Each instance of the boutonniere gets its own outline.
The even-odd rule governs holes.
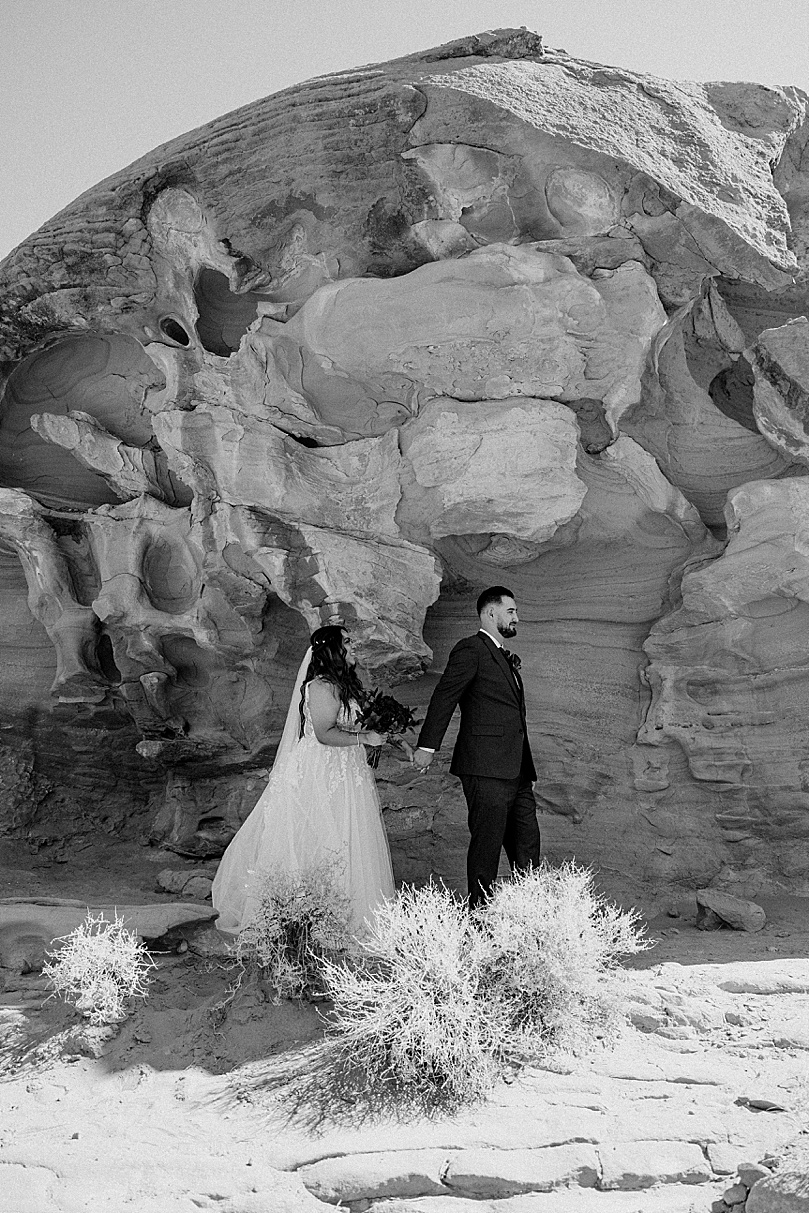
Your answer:
[[[513,671],[518,672],[521,667],[521,660],[518,654],[512,652],[504,648],[503,652]]]

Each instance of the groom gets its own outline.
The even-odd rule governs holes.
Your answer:
[[[515,637],[518,618],[513,592],[501,585],[484,590],[476,602],[481,627],[476,635],[463,639],[453,648],[445,670],[432,696],[412,761],[421,769],[427,769],[440,746],[455,707],[460,705],[461,723],[449,771],[459,776],[467,805],[471,841],[466,859],[470,909],[477,907],[490,895],[497,874],[501,850],[504,846],[513,871],[539,865],[540,837],[532,785],[536,775],[527,735],[525,701],[518,657],[504,648],[501,639]]]

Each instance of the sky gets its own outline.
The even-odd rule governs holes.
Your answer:
[[[545,44],[580,58],[677,79],[757,81],[766,85],[793,84],[809,92],[809,0],[513,0],[226,0],[0,0],[0,257],[86,189],[162,143],[235,108],[313,76],[400,56],[487,29],[524,26],[543,35]]]

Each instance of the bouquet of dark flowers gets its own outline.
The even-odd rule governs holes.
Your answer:
[[[367,693],[362,704],[358,722],[361,728],[388,735],[389,739],[398,734],[402,734],[416,723],[414,711],[391,696],[377,689]],[[378,766],[381,747],[368,747],[368,764],[375,770]]]

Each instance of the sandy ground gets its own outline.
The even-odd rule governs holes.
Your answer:
[[[374,1209],[375,1196],[393,1213],[432,1208],[421,1199],[409,1204],[393,1159],[408,1156],[420,1175],[437,1149],[457,1160],[487,1149],[498,1162],[485,1164],[507,1172],[516,1147],[544,1164],[558,1145],[559,1123],[597,1117],[586,1133],[572,1127],[563,1141],[644,1143],[662,1108],[671,1119],[657,1135],[713,1160],[694,1204],[658,1204],[658,1187],[649,1190],[638,1210],[709,1209],[738,1160],[781,1156],[809,1127],[809,900],[786,896],[760,899],[769,921],[758,934],[695,930],[695,903],[683,895],[646,923],[656,947],[628,965],[635,1024],[613,1053],[558,1074],[520,1074],[484,1107],[440,1122],[363,1119],[349,1107],[312,1107],[303,1097],[323,1032],[323,1006],[316,1003],[271,1003],[271,991],[258,979],[241,980],[228,958],[211,954],[203,933],[158,954],[150,995],[116,1031],[88,1028],[72,1009],[51,997],[41,973],[0,968],[0,1213],[187,1213],[212,1207],[223,1213],[282,1213],[332,1207],[340,1199],[353,1210]],[[155,886],[161,868],[195,868],[168,852],[111,842],[62,861],[34,857],[22,846],[7,849],[0,875],[0,897],[80,898],[92,903],[146,904],[173,899]],[[503,1176],[473,1196],[476,1210],[518,1210],[521,1188]],[[333,1158],[359,1160],[347,1180],[327,1171]],[[462,1213],[462,1185],[455,1201],[436,1196],[447,1213]],[[680,1184],[669,1178],[669,1200]]]

